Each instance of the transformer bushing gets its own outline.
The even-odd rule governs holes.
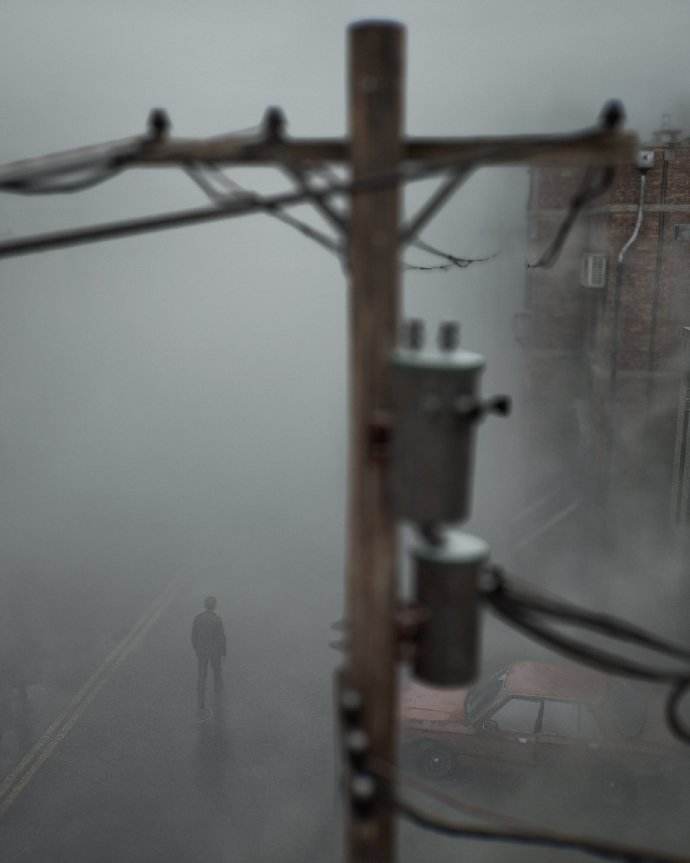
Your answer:
[[[489,545],[483,540],[460,531],[445,536],[439,545],[421,540],[413,552],[414,594],[416,603],[427,611],[428,619],[421,624],[416,640],[413,670],[416,677],[425,683],[441,687],[460,687],[471,683],[476,677],[478,663],[480,628],[478,593],[478,581],[481,571],[489,556]]]
[[[466,519],[470,511],[476,423],[489,411],[508,413],[509,402],[504,397],[481,403],[479,395],[480,375],[485,366],[484,356],[458,348],[458,328],[456,324],[443,324],[440,329],[438,350],[423,349],[422,322],[414,321],[407,324],[403,345],[395,351],[392,360],[392,400],[394,427],[392,450],[391,483],[392,505],[397,516],[421,526],[456,523]]]

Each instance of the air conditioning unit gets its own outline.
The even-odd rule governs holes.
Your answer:
[[[607,258],[606,254],[600,253],[587,253],[583,256],[581,269],[580,282],[583,287],[602,289],[606,286],[607,272]]]

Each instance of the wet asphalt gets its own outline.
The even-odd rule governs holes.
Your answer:
[[[101,689],[0,819],[0,859],[5,863],[108,861],[122,863],[254,861],[299,861],[338,859],[338,808],[333,769],[333,739],[330,721],[331,696],[328,677],[320,672],[332,659],[315,659],[312,674],[297,674],[317,646],[306,637],[263,628],[259,620],[237,618],[226,621],[229,649],[224,671],[224,692],[217,698],[209,697],[210,710],[201,716],[195,705],[195,659],[188,638],[198,596],[190,587],[181,590],[135,651],[110,674]],[[221,612],[226,597],[219,593]]]

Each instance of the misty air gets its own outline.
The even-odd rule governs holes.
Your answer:
[[[5,82],[0,167],[0,854],[1,863],[324,863],[612,860],[663,863],[690,862],[690,573],[690,96],[688,92],[690,8],[681,3],[508,0],[252,3],[206,0],[196,4],[27,0],[0,7],[0,64]]]

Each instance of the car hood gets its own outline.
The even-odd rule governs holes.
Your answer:
[[[456,722],[464,723],[465,719],[464,705],[469,689],[438,689],[425,686],[415,682],[409,682],[402,688],[400,700],[400,718],[402,722],[437,722],[441,723]]]

